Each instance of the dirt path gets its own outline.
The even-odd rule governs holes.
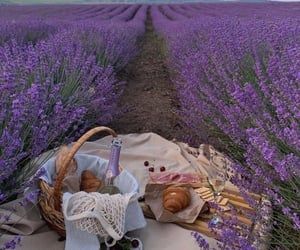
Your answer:
[[[133,133],[154,132],[168,139],[182,139],[183,131],[176,113],[178,102],[176,98],[176,92],[169,76],[163,52],[163,41],[157,37],[153,30],[151,19],[148,14],[146,25],[146,32],[141,43],[141,48],[140,53],[126,68],[126,74],[121,77],[127,81],[123,95],[120,101],[120,107],[128,107],[129,111],[123,114],[120,118],[115,120],[110,126],[115,129],[118,133]]]

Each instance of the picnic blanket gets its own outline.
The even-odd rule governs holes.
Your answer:
[[[164,166],[169,170],[184,173],[191,173],[200,172],[203,174],[208,174],[210,170],[209,165],[205,157],[196,156],[195,151],[199,153],[199,149],[195,149],[190,147],[186,144],[174,141],[169,141],[153,133],[145,133],[143,134],[136,134],[120,135],[123,142],[120,161],[121,166],[128,170],[132,174],[136,177],[140,185],[140,195],[144,193],[146,185],[149,179],[149,173],[147,169],[144,165],[145,160],[149,162],[159,169],[159,166]],[[0,214],[12,214],[9,222],[2,224],[1,228],[10,232],[6,232],[0,239],[0,246],[8,240],[13,238],[15,234],[20,234],[22,246],[15,249],[31,250],[33,249],[54,250],[59,250],[64,249],[65,241],[58,241],[58,235],[47,227],[45,223],[40,217],[38,209],[29,206],[21,207],[16,211],[11,212],[10,208],[19,201],[14,201],[0,206]],[[133,236],[138,237],[143,241],[144,249],[149,250],[157,249],[164,250],[180,250],[184,249],[195,250],[199,248],[194,240],[191,236],[190,231],[169,223],[165,224],[157,222],[153,220],[147,220],[147,227],[130,233]],[[99,156],[105,159],[109,159],[111,136],[108,136],[93,142],[86,142],[78,152]],[[203,236],[212,248],[218,248],[216,240]],[[227,187],[235,188],[232,184],[226,183]],[[26,216],[20,220],[20,215],[22,218],[26,212]],[[13,227],[10,226],[17,222]]]

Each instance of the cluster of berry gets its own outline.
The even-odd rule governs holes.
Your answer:
[[[153,164],[150,165],[149,161],[145,161],[144,164],[145,167],[148,167],[148,171],[150,172],[154,172],[155,170],[155,168]],[[160,171],[161,172],[167,171],[166,170],[165,166],[161,166],[159,167]]]
[[[125,235],[121,240],[117,241],[117,243],[113,246],[109,247],[108,250],[141,250],[142,248],[142,244],[140,240],[136,238],[132,238]],[[110,243],[113,241],[111,240],[109,243]],[[104,249],[106,249],[105,247]]]

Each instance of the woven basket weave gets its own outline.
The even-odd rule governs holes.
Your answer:
[[[62,199],[62,184],[67,172],[71,161],[76,153],[79,149],[89,138],[98,133],[102,132],[106,132],[114,137],[118,137],[115,131],[107,127],[102,126],[91,129],[78,139],[78,141],[73,144],[67,156],[57,174],[57,177],[53,187],[46,182],[42,180],[39,183],[41,191],[39,198],[39,202],[40,212],[43,217],[50,228],[57,232],[60,236],[65,237],[66,233],[65,230],[64,217],[61,209]]]

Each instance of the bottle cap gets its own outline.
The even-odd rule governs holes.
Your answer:
[[[112,141],[112,146],[116,146],[121,147],[122,143],[122,140],[119,138],[114,138]]]

